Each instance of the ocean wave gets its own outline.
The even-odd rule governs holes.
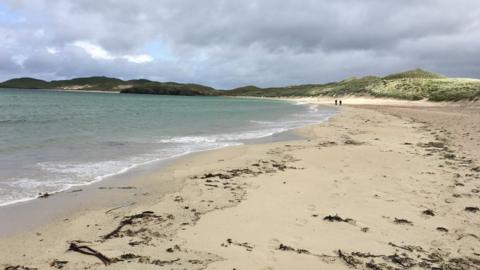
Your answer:
[[[263,121],[253,120],[249,120],[250,123],[265,125],[269,125],[274,124],[277,122],[269,121]]]
[[[288,128],[276,128],[272,129],[260,130],[249,131],[237,133],[230,133],[213,135],[201,136],[189,136],[167,137],[163,138],[156,141],[156,142],[161,143],[175,143],[179,144],[202,143],[211,143],[230,142],[246,140],[262,138],[278,133],[283,132],[288,130]]]
[[[153,141],[153,143],[162,144],[157,149],[153,149],[150,153],[146,153],[135,156],[117,160],[110,160],[90,162],[39,162],[36,167],[40,172],[38,179],[22,178],[0,182],[0,206],[29,200],[37,198],[39,193],[46,192],[50,193],[61,192],[73,187],[91,184],[112,176],[124,173],[134,168],[151,163],[174,158],[192,153],[242,144],[242,141],[247,140],[263,138],[295,128],[327,120],[335,112],[331,111],[324,113],[318,113],[319,106],[307,106],[307,110],[303,113],[291,114],[291,118],[277,121],[248,120],[256,129],[236,133],[232,132],[219,134],[213,134],[202,136],[179,136],[161,137]],[[104,145],[115,147],[123,144],[116,141],[107,141]]]
[[[11,179],[4,182],[0,182],[0,206],[2,206],[28,201],[34,199],[38,197],[40,193],[46,193],[44,192],[52,193],[59,192],[67,189],[72,186],[65,185],[56,181],[41,181],[37,179],[25,178],[20,178],[18,179]]]
[[[166,137],[162,139],[157,140],[156,142],[159,143],[186,143],[184,144],[193,143],[211,143],[216,142],[215,138],[211,138],[210,136],[183,136],[179,137]]]
[[[21,179],[17,179],[3,182],[0,183],[0,186],[5,186],[13,188],[19,188],[26,189],[37,188],[46,184],[44,181],[39,181],[34,179],[26,178],[19,178]]]
[[[138,156],[123,160],[113,160],[97,162],[72,163],[66,162],[43,162],[37,163],[37,167],[44,172],[44,176],[37,179],[26,178],[12,179],[0,182],[0,206],[8,205],[31,200],[38,198],[38,195],[47,192],[51,194],[65,191],[74,187],[89,185],[103,180],[106,178],[121,174],[138,167],[152,163],[175,158],[192,153],[216,149],[241,144],[236,142],[227,142],[211,143],[184,145],[171,149],[161,149],[150,154]]]

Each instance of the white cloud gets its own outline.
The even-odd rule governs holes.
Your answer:
[[[116,58],[107,51],[100,46],[94,44],[88,41],[74,41],[73,45],[82,49],[94,59],[112,60]]]
[[[147,54],[142,54],[138,55],[126,55],[121,57],[123,58],[130,62],[137,63],[146,63],[151,62],[153,61],[153,57]]]
[[[53,55],[57,54],[58,53],[58,49],[57,49],[54,47],[47,47],[47,52]]]
[[[73,45],[82,49],[94,59],[107,60],[124,59],[130,62],[139,64],[152,62],[154,60],[153,57],[147,54],[129,55],[114,55],[109,52],[100,46],[92,43],[88,41],[74,41]],[[59,51],[52,52],[49,50],[50,53],[54,54]]]

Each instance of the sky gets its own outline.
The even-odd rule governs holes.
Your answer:
[[[415,68],[422,68],[450,76],[480,78],[480,0],[241,0],[0,0],[0,82],[15,77],[32,77],[49,80],[101,75],[125,79],[144,78],[161,81],[193,82],[224,89],[247,85],[278,86],[337,81],[351,76],[382,75]]]

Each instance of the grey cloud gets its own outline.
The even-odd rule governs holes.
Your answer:
[[[225,88],[249,84],[257,84],[263,86],[323,82],[331,81],[354,75],[380,75],[408,68],[423,67],[450,75],[480,77],[480,68],[478,48],[480,44],[480,2],[468,0],[449,1],[445,0],[404,1],[382,0],[355,1],[351,0],[329,1],[301,0],[251,0],[239,1],[209,0],[205,1],[191,0],[182,1],[170,0],[105,1],[91,0],[72,1],[62,0],[43,0],[21,1],[6,1],[11,9],[25,17],[25,21],[7,25],[0,24],[0,38],[8,34],[8,45],[0,45],[0,79],[13,75],[45,76],[51,78],[93,75],[100,74],[127,78],[144,77],[154,79],[198,82]],[[151,63],[137,64],[121,59],[110,60],[94,59],[70,44],[81,39],[100,46],[112,54],[133,54],[152,53],[157,59]],[[18,54],[27,56],[23,66],[9,69],[3,60]],[[165,59],[149,50],[148,45],[156,42],[169,49],[171,54]],[[59,53],[54,55],[47,53],[46,47],[58,47]],[[43,35],[36,36],[35,32],[43,29]]]

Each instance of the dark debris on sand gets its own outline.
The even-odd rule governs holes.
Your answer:
[[[422,212],[423,215],[431,216],[435,216],[434,211],[430,209],[427,209],[423,211]]]
[[[235,241],[230,238],[228,238],[225,243],[222,243],[221,246],[223,247],[227,247],[231,245],[233,245],[245,248],[246,251],[252,251],[254,249],[254,245],[247,242],[239,242]]]
[[[437,227],[436,230],[442,232],[448,232],[449,230],[443,227]]]
[[[344,144],[349,145],[362,145],[366,143],[358,141],[352,139],[348,139],[344,141]]]
[[[280,171],[284,171],[287,169],[300,169],[296,167],[290,166],[286,164],[288,160],[259,160],[258,162],[254,163],[249,167],[245,168],[234,169],[226,170],[222,172],[212,173],[206,173],[199,178],[208,180],[213,179],[217,179],[226,180],[238,177],[245,176],[255,176],[267,173],[274,173]]]
[[[480,209],[477,207],[465,207],[465,208],[464,210],[468,212],[477,213],[479,210],[480,212]]]
[[[52,195],[47,192],[43,193],[39,193],[38,198],[42,198],[43,199],[47,198],[51,196]]]
[[[18,265],[12,266],[14,265],[9,265],[4,268],[4,270],[38,270],[38,268],[34,268]]]
[[[329,215],[324,217],[323,220],[331,222],[339,222],[352,223],[356,222],[352,219],[350,218],[343,218],[338,215],[339,214],[334,214],[336,215]]]
[[[84,245],[79,245],[75,243],[71,242],[69,247],[67,251],[72,251],[77,252],[82,254],[96,257],[106,266],[110,265],[112,262],[112,260],[102,253],[88,246]]]
[[[280,244],[278,248],[278,250],[285,251],[290,251],[295,252],[299,254],[311,254],[308,250],[304,249],[295,248],[282,244]]]
[[[69,261],[59,260],[56,259],[54,260],[50,263],[50,267],[52,267],[58,269],[63,269],[63,268],[68,262]]]
[[[125,234],[134,234],[142,232],[141,231],[137,231],[135,232],[126,230],[122,235],[122,230],[125,226],[130,225],[135,225],[135,224],[143,222],[143,223],[147,222],[151,222],[160,223],[166,220],[166,219],[161,216],[157,215],[152,211],[144,211],[144,212],[137,214],[129,216],[124,217],[121,221],[120,223],[114,230],[107,234],[103,236],[103,240],[109,239],[115,237],[122,237],[124,233]]]
[[[410,221],[406,219],[400,218],[395,218],[394,221],[395,224],[406,225],[413,225],[413,222]]]
[[[344,263],[352,268],[363,269],[383,270],[404,269],[423,269],[446,270],[461,270],[480,269],[480,261],[479,259],[466,256],[464,257],[451,257],[450,253],[437,248],[433,250],[427,251],[419,246],[403,246],[390,243],[388,244],[397,249],[393,254],[374,254],[358,252],[348,252],[340,250],[337,251],[337,257]]]

